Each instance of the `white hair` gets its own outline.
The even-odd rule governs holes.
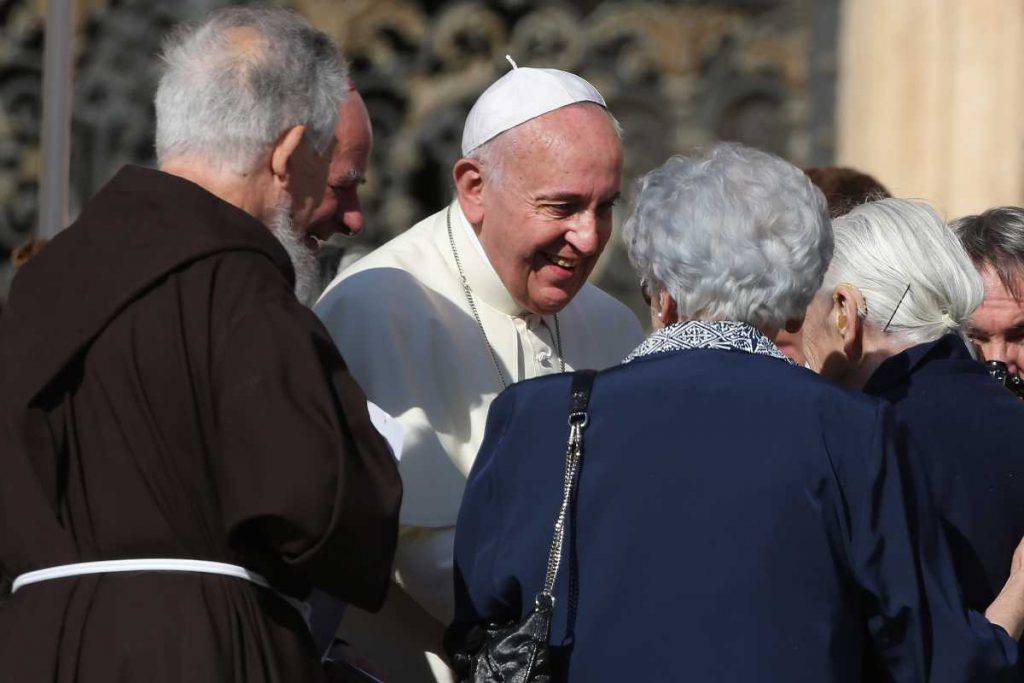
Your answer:
[[[282,205],[275,209],[268,223],[268,228],[285,249],[293,266],[295,278],[294,292],[300,303],[309,307],[315,303],[321,291],[318,262],[313,251],[303,243],[298,235],[294,230],[288,205]]]
[[[720,143],[697,157],[674,156],[639,180],[635,208],[623,227],[623,236],[631,260],[641,276],[656,289],[666,291],[675,299],[681,319],[739,320],[761,329],[782,327],[787,321],[801,319],[820,284],[832,252],[832,237],[825,198],[800,169],[773,155],[734,143]]]
[[[833,221],[835,253],[824,283],[829,291],[841,283],[850,283],[861,291],[867,307],[866,320],[879,329],[916,344],[933,341],[947,333],[961,328],[984,298],[983,282],[966,251],[954,233],[927,203],[902,199],[884,199],[862,205]]]
[[[165,66],[156,95],[156,152],[159,163],[176,156],[193,156],[243,172],[254,168],[284,131],[297,125],[305,125],[307,137],[321,155],[329,148],[337,121],[339,108],[348,91],[347,69],[337,47],[327,35],[312,27],[296,13],[281,9],[230,7],[212,13],[203,23],[178,29],[166,42],[162,56]]]
[[[519,144],[522,130],[527,125],[542,117],[536,117],[501,133],[474,148],[467,154],[467,158],[477,161],[483,169],[488,181],[492,183],[502,184],[506,179],[507,161],[511,155],[512,147]],[[582,106],[587,107],[596,107],[606,114],[620,143],[623,138],[623,128],[617,119],[604,107],[594,102],[579,102],[565,106],[570,107]]]

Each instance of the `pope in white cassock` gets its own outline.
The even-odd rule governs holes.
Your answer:
[[[453,611],[452,557],[455,525],[465,482],[482,439],[489,404],[509,383],[578,368],[604,368],[617,363],[644,338],[638,321],[626,307],[586,281],[611,234],[613,206],[619,196],[622,155],[620,130],[597,90],[581,77],[553,69],[515,68],[484,91],[467,117],[462,144],[463,157],[453,167],[457,199],[339,274],[314,307],[343,353],[350,370],[370,399],[397,418],[407,430],[400,470],[405,489],[393,585],[384,609],[375,616],[350,608],[340,632],[388,681],[448,681],[451,677],[441,657],[441,639]]]

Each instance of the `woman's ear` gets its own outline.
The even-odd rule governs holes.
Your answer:
[[[855,364],[860,361],[863,351],[864,321],[859,312],[863,309],[863,299],[859,291],[850,285],[840,284],[833,293],[833,313],[835,317],[835,333],[840,339],[842,349],[850,363]]]
[[[662,290],[658,294],[654,301],[656,301],[658,306],[657,311],[658,318],[663,325],[671,325],[679,321],[677,305],[673,297],[666,291]]]

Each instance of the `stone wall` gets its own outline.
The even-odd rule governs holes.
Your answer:
[[[836,30],[839,0],[703,0],[660,2],[580,0],[560,3],[513,0],[438,2],[403,0],[294,0],[287,2],[338,39],[351,60],[355,82],[367,101],[375,127],[376,143],[365,196],[369,229],[355,246],[370,249],[439,208],[451,196],[450,167],[457,155],[463,120],[476,96],[509,67],[503,56],[510,53],[520,65],[557,67],[578,72],[599,87],[626,130],[626,184],[670,155],[718,139],[738,140],[779,153],[802,165],[832,161]],[[167,27],[225,3],[212,0],[78,0],[71,214],[125,162],[152,163],[152,99],[158,71],[154,57]],[[27,236],[35,221],[42,17],[41,3],[25,0],[0,4],[0,208],[0,258]],[[595,275],[598,283],[640,311],[635,282],[618,240],[613,240]]]

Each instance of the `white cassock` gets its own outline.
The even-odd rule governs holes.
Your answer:
[[[524,312],[503,286],[456,201],[450,205],[453,237],[486,334],[485,340],[469,306],[452,251],[446,224],[446,209],[434,214],[346,269],[331,283],[314,308],[328,329],[353,375],[371,400],[400,421],[406,432],[400,468],[404,489],[394,582],[384,609],[375,616],[350,607],[339,634],[381,669],[387,681],[451,680],[441,659],[441,636],[453,613],[452,557],[454,530],[465,482],[483,437],[488,407],[503,387],[486,343],[493,347],[507,382],[560,372],[554,317]],[[637,318],[623,305],[588,282],[557,316],[566,369],[603,368],[619,363],[644,337]]]

